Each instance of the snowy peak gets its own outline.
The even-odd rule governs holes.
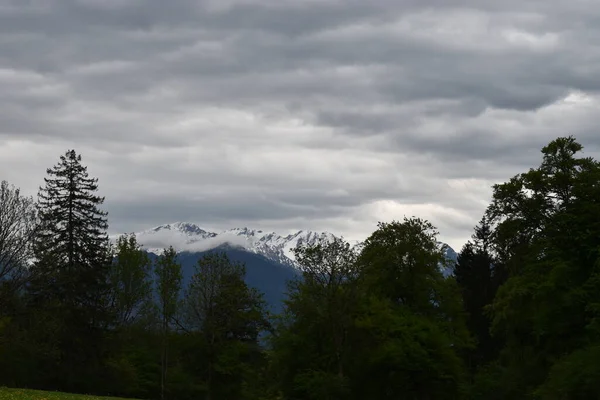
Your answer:
[[[227,245],[242,248],[250,252],[260,254],[271,260],[285,265],[296,266],[295,259],[292,250],[299,245],[315,243],[321,239],[331,239],[335,237],[332,233],[325,232],[301,231],[283,236],[273,232],[266,232],[262,230],[254,230],[247,227],[230,229],[217,233],[208,231],[192,223],[177,222],[158,226],[136,234],[138,241],[150,252],[159,253],[163,248],[172,246],[179,251],[199,252],[213,249],[223,245]]]
[[[331,241],[337,237],[329,232],[319,232],[302,230],[282,236],[276,233],[250,229],[248,227],[228,229],[218,233],[208,231],[192,223],[176,222],[169,224],[162,225],[136,234],[137,239],[148,251],[158,254],[166,247],[173,246],[177,251],[202,252],[226,245],[241,248],[249,252],[259,254],[278,263],[294,267],[298,267],[293,251],[297,246],[306,245],[314,245],[322,240]],[[456,253],[449,247],[446,251],[446,257],[451,261],[455,261]],[[444,275],[451,275],[451,268],[441,266]],[[361,247],[363,242],[355,242],[350,245]],[[442,246],[441,242],[437,244]]]
[[[151,229],[152,232],[159,232],[164,231],[177,232],[189,236],[213,237],[216,234],[211,233],[204,230],[197,225],[196,224],[180,222],[170,224],[162,225]]]
[[[223,232],[229,232],[237,234],[239,236],[256,236],[263,233],[263,231],[261,230],[253,230],[249,229],[246,227],[242,228],[234,228]]]

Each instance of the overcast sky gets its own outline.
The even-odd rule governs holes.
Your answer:
[[[491,186],[540,163],[540,148],[555,137],[573,134],[585,146],[587,155],[597,156],[600,146],[600,8],[597,0],[168,0],[0,0],[0,177],[35,196],[48,168],[69,148],[76,148],[93,176],[98,177],[112,233],[145,229],[165,222],[188,221],[215,230],[245,226],[282,232],[302,229],[323,230],[361,240],[376,228],[376,223],[414,215],[428,219],[440,230],[440,239],[460,250],[491,198]]]

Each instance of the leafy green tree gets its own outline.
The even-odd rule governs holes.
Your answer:
[[[161,349],[161,400],[167,398],[167,375],[169,364],[169,344],[171,328],[174,323],[180,302],[179,298],[181,290],[182,277],[181,266],[177,260],[177,253],[173,247],[169,247],[156,259],[154,269],[156,280],[156,284],[158,295],[158,308],[160,316],[160,328],[162,340]]]
[[[244,281],[245,271],[244,265],[230,260],[224,252],[210,252],[199,259],[195,272],[186,291],[183,307],[183,323],[188,334],[197,339],[198,357],[195,363],[199,374],[205,386],[205,399],[226,398],[245,398],[244,387],[249,383],[247,378],[252,371],[253,361],[261,361],[258,341],[259,335],[267,326],[265,303],[261,295],[254,289],[248,287]]]
[[[370,293],[383,297],[400,306],[404,306],[415,312],[428,316],[437,317],[445,321],[451,321],[450,315],[462,307],[460,298],[456,296],[458,289],[454,281],[445,279],[439,268],[446,260],[437,238],[438,233],[433,225],[427,221],[417,218],[405,218],[402,222],[380,223],[378,229],[366,240],[359,259],[365,284]]]
[[[119,396],[148,398],[149,391],[158,393],[159,387],[148,382],[159,382],[160,375],[155,367],[160,353],[155,351],[156,344],[153,339],[158,338],[156,327],[156,308],[153,302],[153,289],[152,262],[137,240],[134,234],[119,236],[113,249],[113,261],[110,267],[109,276],[110,289],[109,304],[114,316],[114,323],[107,335],[110,345],[110,354],[105,363],[106,389]]]
[[[535,397],[545,400],[551,400],[574,399],[578,400],[595,399],[600,396],[600,381],[597,376],[600,376],[600,345],[596,344],[579,349],[559,359],[552,367],[546,380],[535,392]]]
[[[369,237],[360,250],[352,248],[341,239],[297,249],[297,259],[302,267],[303,278],[290,283],[289,299],[285,303],[285,311],[273,337],[272,370],[278,379],[282,397],[292,399],[360,399],[367,398],[390,399],[402,398],[425,399],[439,398],[457,399],[465,396],[465,368],[460,355],[471,343],[465,323],[460,293],[454,279],[445,279],[439,267],[444,261],[443,250],[438,244],[434,227],[426,221],[414,218],[388,224],[381,223],[378,230]]]
[[[152,295],[152,281],[151,277],[152,267],[148,254],[142,248],[135,235],[121,235],[116,242],[115,258],[111,267],[109,278],[112,292],[111,305],[115,311],[117,327],[128,327],[147,315]]]
[[[335,238],[310,245],[302,245],[295,249],[296,259],[302,272],[302,278],[289,283],[289,298],[285,303],[285,313],[272,340],[275,348],[275,358],[283,392],[291,398],[330,399],[348,398],[350,394],[350,378],[346,369],[352,362],[353,355],[352,332],[359,300],[358,271],[356,267],[357,253],[344,239]]]
[[[504,370],[504,382],[510,382],[510,398],[526,398],[544,383],[548,388],[557,375],[549,372],[563,369],[571,353],[579,363],[586,359],[577,355],[579,350],[599,343],[600,336],[596,326],[600,310],[600,281],[597,268],[600,248],[600,163],[590,158],[576,157],[583,148],[573,137],[562,137],[551,142],[542,149],[543,159],[539,167],[517,175],[507,182],[494,187],[493,199],[487,213],[490,220],[495,226],[494,241],[508,268],[509,278],[499,289],[492,307],[494,332],[507,338],[500,360]],[[581,373],[590,369],[580,368]]]
[[[429,222],[417,218],[405,219],[401,222],[380,223],[379,228],[366,241],[359,259],[365,297],[362,301],[364,309],[357,321],[362,345],[355,356],[363,366],[361,373],[356,375],[355,382],[360,399],[366,396],[383,399],[404,397],[417,399],[446,398],[461,398],[465,393],[465,369],[459,354],[472,345],[465,323],[465,317],[458,287],[452,278],[446,279],[439,269],[445,258],[436,238],[437,232]]]
[[[395,304],[389,299],[369,295],[363,305],[364,309],[356,323],[360,346],[356,346],[353,356],[357,365],[352,381],[354,399],[374,398],[383,400],[403,398],[416,399],[456,399],[465,398],[466,388],[464,364],[460,356],[461,347],[455,345],[456,336],[448,332],[445,326],[434,319],[411,311],[406,307]]]
[[[317,288],[314,292],[316,302],[320,304],[318,311],[323,313],[319,316],[326,324],[332,343],[334,358],[335,369],[340,379],[344,379],[344,363],[349,353],[348,334],[353,321],[352,311],[355,304],[358,291],[357,281],[359,276],[356,265],[358,254],[348,243],[342,239],[334,238],[327,242],[320,242],[313,246],[299,246],[294,251],[296,260],[303,275],[303,282],[297,281],[296,284],[303,285],[308,289],[308,287]]]

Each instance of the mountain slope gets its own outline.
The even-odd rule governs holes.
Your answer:
[[[238,247],[233,247],[225,244],[212,249],[200,252],[190,252],[186,251],[178,253],[177,258],[182,267],[183,288],[187,287],[195,271],[196,266],[199,259],[206,254],[215,251],[220,251],[225,252],[231,261],[244,263],[246,269],[245,282],[251,287],[255,288],[264,295],[264,299],[272,312],[276,313],[280,312],[285,297],[287,281],[299,276],[299,271],[295,268],[275,262],[260,254],[252,253]],[[149,253],[151,260],[157,257],[155,253]]]

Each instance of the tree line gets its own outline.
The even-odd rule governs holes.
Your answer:
[[[557,138],[544,147],[540,164],[493,187],[492,199],[468,243],[460,251],[451,276],[445,278],[439,267],[448,262],[437,239],[438,232],[430,222],[416,217],[381,223],[360,247],[353,247],[341,237],[294,249],[301,275],[289,283],[282,313],[271,315],[261,293],[244,283],[245,265],[230,260],[225,252],[212,251],[199,258],[191,279],[184,283],[177,252],[167,247],[158,257],[146,253],[133,234],[123,235],[112,245],[107,234],[107,213],[101,209],[104,199],[98,195],[98,180],[89,176],[80,155],[69,149],[48,172],[36,201],[4,181],[0,187],[0,385],[148,399],[350,400],[355,399],[600,399],[600,162],[580,155],[583,148],[572,136]]]

